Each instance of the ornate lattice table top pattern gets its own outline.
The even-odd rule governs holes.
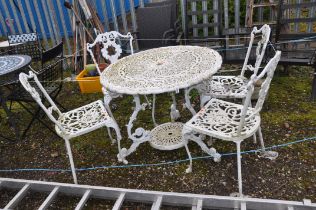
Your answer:
[[[186,88],[199,83],[209,78],[218,71],[222,63],[222,57],[215,51],[206,47],[190,46],[173,46],[169,47],[165,47],[152,49],[144,51],[125,57],[110,65],[101,75],[101,82],[105,88],[113,92],[132,95],[139,94],[156,94],[177,91],[180,89]]]
[[[26,55],[12,55],[8,56],[0,56],[0,76],[3,75],[10,73],[19,69],[27,65],[31,62],[31,57]]]

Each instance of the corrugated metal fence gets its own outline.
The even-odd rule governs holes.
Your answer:
[[[32,32],[36,31],[43,40],[45,49],[60,41],[64,36],[69,55],[72,48],[69,41],[69,37],[72,36],[72,11],[65,8],[63,4],[64,0],[0,0],[0,36],[7,36],[7,33],[16,34]],[[144,3],[151,0],[90,0],[90,2],[94,3],[98,14],[106,30],[118,30],[122,28],[124,32],[128,30],[126,22],[126,14],[131,13],[133,30],[136,31],[136,27],[135,12],[134,8],[138,6],[144,6]],[[117,17],[122,15],[122,27],[118,23]],[[109,29],[112,22],[114,28]],[[73,0],[68,0],[68,2],[73,3]]]

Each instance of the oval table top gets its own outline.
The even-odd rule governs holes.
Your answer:
[[[7,55],[5,56],[0,56],[0,76],[11,73],[24,67],[28,65],[31,61],[31,57],[27,55]]]
[[[176,92],[180,90],[202,82],[204,80],[208,79],[220,69],[222,63],[222,59],[218,52],[209,48],[196,46],[171,46],[169,47],[164,47],[147,50],[125,57],[112,64],[102,72],[100,79],[103,86],[108,90],[116,93],[133,95],[140,94],[157,94],[167,92]]]

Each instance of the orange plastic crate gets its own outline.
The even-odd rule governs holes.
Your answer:
[[[100,81],[100,77],[98,76],[89,76],[85,77],[86,74],[87,76],[87,70],[83,69],[80,73],[76,78],[77,82],[78,81],[81,92],[82,93],[89,93],[102,92],[102,87]]]

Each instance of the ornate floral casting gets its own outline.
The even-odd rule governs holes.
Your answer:
[[[118,42],[119,42],[120,37],[121,38],[129,39],[131,54],[133,54],[133,47],[132,43],[133,41],[133,37],[130,32],[126,34],[128,35],[123,35],[118,32],[114,31],[109,31],[111,32],[106,32],[98,35],[93,43],[87,43],[87,49],[95,64],[100,75],[102,73],[101,72],[97,64],[97,62],[92,51],[92,48],[97,44],[101,44],[102,46],[101,53],[103,57],[107,60],[109,60],[112,64],[116,62],[118,60],[122,53],[122,49]],[[109,52],[109,48],[113,48],[115,52],[109,53]]]

